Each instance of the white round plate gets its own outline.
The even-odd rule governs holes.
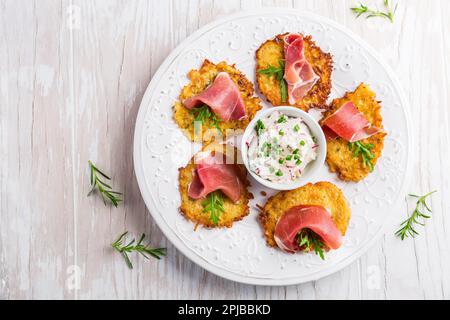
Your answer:
[[[165,235],[179,250],[193,261],[209,271],[226,278],[245,283],[263,285],[290,285],[318,279],[337,271],[351,263],[367,250],[383,232],[388,219],[393,217],[399,200],[403,196],[411,160],[411,135],[409,131],[406,100],[401,88],[392,71],[378,56],[375,51],[347,29],[328,19],[306,12],[289,9],[272,9],[244,12],[221,19],[202,28],[189,37],[171,53],[157,71],[148,87],[140,107],[134,136],[134,162],[137,179],[142,195],[151,214]],[[189,142],[172,119],[172,107],[184,85],[188,83],[187,72],[200,66],[205,57],[215,63],[224,60],[235,65],[253,82],[255,78],[255,50],[266,40],[288,31],[310,35],[323,50],[333,55],[334,63],[332,98],[343,95],[347,91],[353,91],[359,83],[366,82],[377,94],[377,99],[382,101],[384,125],[389,134],[385,142],[383,154],[373,173],[361,183],[343,183],[324,166],[316,181],[324,180],[333,182],[342,188],[351,206],[352,215],[343,246],[338,250],[327,253],[325,262],[313,254],[287,254],[279,250],[267,247],[257,217],[256,204],[263,205],[267,198],[261,195],[262,188],[253,180],[251,190],[255,197],[251,202],[250,214],[231,228],[212,230],[199,228],[194,232],[194,224],[188,221],[179,213],[178,168],[184,166],[199,147]]]

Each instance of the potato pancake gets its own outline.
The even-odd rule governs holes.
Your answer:
[[[327,141],[327,154],[326,161],[331,172],[336,172],[341,180],[358,182],[368,176],[371,172],[371,168],[363,163],[361,155],[354,157],[354,152],[349,146],[350,143],[339,137],[334,140]],[[331,107],[324,115],[324,119],[335,112],[344,104],[349,101],[353,102],[356,107],[366,118],[372,125],[383,129],[382,122],[381,107],[380,102],[376,100],[375,94],[366,84],[361,83],[355,91],[346,93],[344,97],[333,100]],[[373,155],[371,161],[374,168],[382,153],[386,132],[381,132],[359,142],[373,145],[371,151]]]
[[[310,36],[304,36],[304,52],[306,60],[310,63],[314,71],[320,78],[317,82],[301,101],[299,101],[293,106],[307,111],[311,108],[326,108],[326,102],[331,90],[331,77],[333,66],[333,62],[331,54],[323,52],[314,42]],[[269,67],[269,66],[278,67],[280,60],[284,60],[284,47],[283,38],[286,34],[275,36],[275,39],[269,40],[262,44],[256,52],[256,77],[259,89],[269,102],[274,106],[289,105],[289,101],[282,102],[280,88],[280,81],[274,76],[270,76],[260,73],[260,71]]]
[[[274,237],[275,229],[279,217],[289,209],[295,206],[302,205],[319,205],[331,212],[331,216],[334,223],[343,236],[345,235],[351,215],[350,208],[341,190],[336,186],[329,182],[319,182],[315,184],[309,183],[304,186],[294,190],[280,192],[268,199],[259,217],[265,233],[267,244],[272,247],[277,247]]]
[[[223,205],[224,211],[220,215],[219,221],[217,225],[212,222],[210,218],[210,213],[205,212],[203,203],[206,199],[193,199],[189,197],[188,192],[189,186],[193,179],[195,169],[194,156],[188,164],[184,167],[179,169],[179,190],[181,198],[181,202],[180,211],[185,217],[193,222],[197,225],[201,225],[208,228],[227,227],[231,227],[234,222],[240,220],[249,213],[249,208],[248,204],[251,196],[247,189],[249,185],[247,178],[247,172],[244,165],[238,165],[238,171],[239,177],[243,185],[243,191],[237,203],[232,202],[227,196],[223,195]],[[210,151],[215,152],[219,152],[233,158],[235,164],[238,154],[237,149],[226,144],[212,143],[204,147],[202,151],[206,152]]]
[[[232,135],[229,131],[237,130],[236,134],[239,134],[239,129],[244,130],[248,124],[253,118],[257,111],[261,110],[260,99],[254,95],[254,88],[252,83],[233,65],[229,65],[223,61],[217,64],[205,60],[199,70],[194,69],[189,72],[187,77],[192,81],[182,89],[179,99],[174,106],[174,113],[173,117],[175,121],[185,134],[191,141],[202,142],[210,142],[220,138]],[[232,80],[238,87],[246,109],[247,117],[241,120],[223,121],[218,122],[217,127],[211,119],[206,120],[201,127],[201,131],[198,127],[196,133],[194,126],[195,115],[192,111],[183,106],[182,101],[195,96],[203,92],[213,81],[219,72],[225,72],[229,74]]]

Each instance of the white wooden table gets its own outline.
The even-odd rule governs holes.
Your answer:
[[[380,19],[355,19],[349,8],[358,1],[342,0],[243,1],[77,0],[0,0],[0,299],[36,298],[79,299],[103,298],[150,299],[242,299],[271,299],[450,298],[450,159],[449,142],[450,102],[450,1],[401,0],[393,25]],[[334,19],[360,35],[382,54],[395,71],[409,97],[416,151],[410,192],[423,193],[435,188],[439,191],[432,199],[433,215],[417,238],[402,242],[393,235],[400,221],[394,221],[383,238],[359,260],[340,272],[315,282],[289,287],[257,287],[230,282],[207,272],[189,261],[169,243],[152,220],[141,197],[133,172],[132,143],[135,120],[142,96],[154,72],[173,48],[198,28],[225,14],[266,6],[282,6],[300,8]],[[112,251],[110,244],[125,229],[137,235],[146,232],[154,245],[167,246],[169,255],[161,261],[133,258],[135,270],[129,270],[120,256]],[[87,162],[91,159],[112,176],[114,186],[125,193],[125,202],[116,209],[104,205],[98,197],[86,197],[89,187]],[[414,203],[406,200],[401,210],[404,216],[413,210]]]

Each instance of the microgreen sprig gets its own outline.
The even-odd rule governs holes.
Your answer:
[[[194,116],[194,121],[199,122],[203,125],[205,124],[207,120],[211,121],[212,124],[217,130],[221,131],[220,130],[219,124],[221,120],[217,118],[217,117],[214,112],[212,112],[210,108],[205,104],[200,107],[195,108],[191,109],[191,112]]]
[[[106,201],[110,201],[116,208],[121,201],[123,201],[121,197],[122,193],[113,191],[111,186],[104,182],[101,178],[102,177],[107,180],[111,180],[111,178],[101,171],[89,160],[90,174],[91,191],[88,194],[89,197],[95,190],[99,191],[106,206]]]
[[[376,17],[380,17],[388,19],[392,24],[394,21],[394,16],[398,6],[398,2],[395,6],[393,10],[392,7],[388,0],[383,0],[383,4],[386,10],[385,12],[383,11],[373,9],[366,6],[361,3],[356,7],[352,7],[351,10],[355,13],[357,18],[363,15],[365,15],[366,19]]]
[[[359,141],[355,141],[357,142],[349,142],[348,145],[350,151],[353,151],[353,157],[355,158],[361,155],[361,158],[363,162],[363,166],[369,168],[370,172],[374,171],[374,166],[372,160],[373,160],[375,156],[371,150],[374,148],[374,145],[369,143],[365,144]]]
[[[285,64],[283,60],[279,60],[279,66],[275,67],[271,65],[270,64],[268,68],[257,71],[260,72],[258,73],[264,74],[270,77],[275,76],[278,81],[280,86],[280,90],[281,100],[282,102],[286,102],[288,97],[287,84],[284,78],[284,74]]]
[[[297,238],[298,244],[301,249],[305,252],[308,252],[314,250],[315,254],[319,256],[322,260],[325,260],[325,257],[324,252],[325,246],[323,242],[318,235],[311,230],[309,229],[303,229],[298,233]]]
[[[122,255],[127,265],[131,269],[133,269],[133,265],[128,255],[129,253],[136,252],[143,256],[147,259],[149,259],[149,256],[153,257],[159,260],[161,257],[166,255],[166,248],[153,248],[148,245],[150,244],[144,245],[143,242],[145,238],[145,234],[142,234],[137,243],[135,239],[133,239],[124,245],[126,236],[129,233],[126,231],[114,242],[111,245],[114,249]]]
[[[427,198],[437,191],[436,190],[421,196],[411,194],[408,195],[412,197],[417,198],[416,207],[412,215],[402,222],[400,226],[400,229],[396,231],[395,235],[399,237],[402,240],[409,236],[414,237],[419,234],[414,228],[414,225],[417,224],[424,226],[424,222],[417,221],[420,218],[429,220],[430,216],[424,213],[424,209],[430,213],[432,212],[429,206],[427,205],[426,200]]]
[[[223,202],[223,197],[221,192],[220,191],[216,191],[211,193],[207,196],[207,198],[202,202],[204,212],[210,214],[210,219],[216,226],[219,222],[220,216],[224,211]]]

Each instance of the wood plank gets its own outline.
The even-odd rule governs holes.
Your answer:
[[[64,9],[67,5],[66,1],[56,2],[49,0],[32,3],[28,1],[2,1],[1,16],[2,41],[0,52],[1,88],[0,95],[2,147],[1,152],[2,164],[1,179],[0,246],[1,276],[0,297],[13,299],[46,298],[70,298],[74,296],[66,286],[66,272],[73,263],[73,224],[72,217],[73,207],[72,158],[71,153],[72,145],[70,122],[71,111],[66,100],[69,95],[64,81],[68,73],[67,60],[69,50],[68,31],[64,24]]]

